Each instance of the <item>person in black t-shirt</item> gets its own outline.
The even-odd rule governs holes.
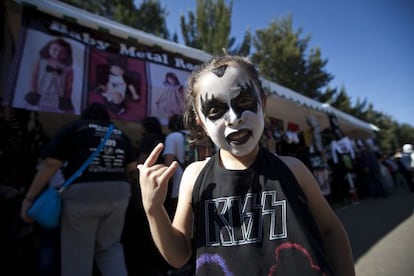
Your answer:
[[[124,224],[125,215],[131,192],[128,176],[128,171],[135,171],[136,163],[134,154],[130,140],[122,130],[115,127],[103,149],[84,171],[81,176],[77,177],[62,193],[62,212],[60,229],[61,245],[61,276],[86,275],[92,275],[94,261],[103,275],[127,275],[123,249],[120,239]],[[95,150],[101,142],[111,122],[108,112],[102,104],[94,103],[85,109],[80,118],[63,126],[42,151],[41,156],[43,160],[41,168],[36,174],[22,204],[21,216],[24,221],[28,223],[34,222],[26,213],[35,199],[45,187],[50,179],[62,166],[66,162],[63,172],[65,179],[69,178]]]

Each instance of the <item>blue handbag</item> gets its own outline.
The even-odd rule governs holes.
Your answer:
[[[99,146],[74,174],[59,187],[49,187],[39,195],[28,210],[27,215],[36,221],[44,227],[49,228],[54,228],[58,227],[60,223],[61,211],[61,192],[88,167],[90,163],[97,155],[102,149],[113,130],[114,126],[115,125],[111,124],[108,129],[106,133],[104,138]]]

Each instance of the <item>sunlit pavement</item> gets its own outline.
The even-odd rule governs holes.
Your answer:
[[[407,189],[399,188],[386,198],[375,199],[371,198],[362,199],[359,204],[351,204],[335,210],[342,221],[348,233],[351,243],[354,255],[357,276],[407,276],[414,275],[414,193],[410,193]]]

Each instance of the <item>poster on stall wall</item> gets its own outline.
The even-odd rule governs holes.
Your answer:
[[[149,108],[151,116],[157,117],[163,125],[168,125],[168,118],[175,114],[184,114],[184,93],[186,80],[189,75],[189,73],[185,71],[173,70],[170,67],[160,64],[151,63],[153,64],[149,64],[149,71],[151,72],[152,80],[156,85],[151,87],[151,95],[152,95]]]
[[[17,48],[4,97],[4,104],[17,108],[46,112],[75,114],[79,115],[86,106],[94,102],[104,103],[113,119],[139,122],[147,116],[154,116],[159,118],[163,124],[167,124],[169,116],[175,113],[183,113],[184,108],[183,99],[186,80],[192,70],[200,62],[156,48],[147,46],[131,40],[122,39],[108,33],[95,30],[41,12],[25,6],[22,13],[22,20]]]

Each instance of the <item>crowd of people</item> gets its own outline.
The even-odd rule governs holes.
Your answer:
[[[339,129],[336,133],[323,131],[323,137],[316,137],[318,141],[323,140],[318,147],[312,142],[312,138],[306,138],[309,133],[303,132],[296,132],[295,143],[291,142],[292,131],[288,137],[280,131],[277,136],[272,134],[273,130],[267,130],[265,124],[265,131],[262,139],[263,145],[270,149],[277,154],[296,156],[313,172],[324,195],[330,203],[334,205],[350,203],[358,203],[359,199],[368,197],[377,198],[384,198],[390,195],[395,189],[399,189],[414,192],[414,153],[412,144],[405,144],[400,147],[396,148],[395,152],[382,152],[376,144],[374,139],[349,139]],[[312,126],[308,130],[312,133]]]
[[[117,126],[99,157],[62,193],[63,203],[61,226],[57,229],[43,229],[26,214],[37,195],[60,173],[67,179],[96,147],[111,122],[105,106],[98,104],[88,106],[78,120],[66,124],[48,141],[43,141],[35,153],[36,158],[27,187],[17,187],[13,194],[14,201],[3,208],[10,226],[3,230],[4,252],[10,255],[2,261],[4,267],[21,274],[40,275],[218,275],[310,275],[315,272],[324,275],[355,275],[351,247],[345,230],[333,211],[333,203],[340,201],[356,202],[363,197],[384,198],[398,188],[406,188],[414,192],[413,176],[414,158],[412,145],[404,145],[401,150],[391,154],[382,154],[371,144],[361,140],[351,144],[346,137],[334,137],[330,154],[318,148],[319,165],[315,167],[311,164],[309,151],[294,149],[290,143],[284,153],[266,130],[265,106],[266,100],[255,66],[246,58],[226,54],[214,57],[191,74],[185,96],[185,113],[171,115],[166,134],[158,118],[149,116],[141,122],[143,134],[137,147],[133,146],[129,136]],[[195,141],[202,141],[209,137],[214,144],[216,151],[184,168],[184,138],[183,130]],[[299,146],[301,139],[290,127],[289,141],[296,141]],[[327,175],[322,186],[318,174]],[[334,150],[349,147],[349,151]],[[330,186],[326,190],[327,178]]]

